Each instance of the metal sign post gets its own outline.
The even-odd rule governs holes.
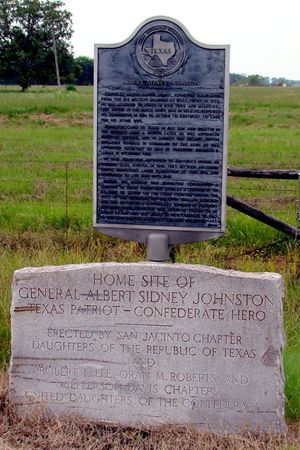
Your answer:
[[[229,46],[209,46],[196,41],[178,21],[165,17],[155,17],[146,21],[125,41],[119,44],[95,46],[95,114],[94,155],[94,228],[103,234],[148,244],[148,260],[161,261],[168,259],[169,247],[173,244],[206,240],[220,236],[225,232],[228,107],[229,71]]]

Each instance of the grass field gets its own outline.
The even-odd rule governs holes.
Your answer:
[[[91,228],[92,158],[92,88],[79,88],[77,92],[58,91],[53,88],[34,88],[25,94],[13,89],[4,88],[0,89],[0,213],[0,229],[25,231],[52,228],[56,229],[66,224],[76,228]],[[228,166],[294,169],[300,152],[299,107],[300,90],[296,88],[287,89],[271,88],[232,88],[231,93],[229,147]],[[278,217],[296,225],[296,186],[294,181],[254,180],[229,178],[228,183],[229,194],[252,200],[254,204],[259,205],[267,212],[275,213]],[[229,208],[229,220],[233,214]]]
[[[98,235],[92,231],[92,87],[78,88],[77,92],[58,91],[54,88],[35,87],[22,94],[16,88],[0,87],[0,94],[0,273],[1,298],[0,309],[0,364],[4,368],[9,359],[10,328],[9,323],[10,288],[13,270],[27,266],[104,261],[140,261],[146,259],[144,246]],[[287,341],[285,356],[286,390],[287,401],[286,413],[289,420],[300,420],[300,263],[299,244],[285,235],[228,208],[227,232],[225,236],[215,241],[180,246],[177,250],[176,262],[199,263],[246,271],[275,271],[282,274],[286,283],[285,322]],[[300,141],[300,88],[231,88],[228,166],[255,168],[299,169]],[[233,178],[228,180],[228,190],[230,195],[246,199],[251,203],[294,225],[300,225],[296,218],[297,200],[297,182],[282,180],[254,180]]]

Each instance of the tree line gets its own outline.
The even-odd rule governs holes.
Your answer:
[[[0,84],[17,84],[24,90],[28,89],[32,84],[50,85],[56,83],[59,87],[62,83],[84,85],[93,85],[93,59],[85,56],[74,57],[72,53],[71,38],[73,33],[71,13],[64,9],[64,3],[60,0],[0,0]],[[230,73],[230,85],[240,85],[261,86],[278,85],[285,86],[300,85],[300,81],[265,77],[257,74],[250,75]]]
[[[75,58],[72,53],[71,38],[73,33],[71,13],[64,9],[64,3],[59,0],[0,0],[0,84],[19,84],[24,91],[34,84],[57,84],[66,83],[93,84],[93,59],[83,56]]]
[[[300,86],[300,80],[290,80],[283,77],[267,77],[256,74],[248,75],[244,74],[230,73],[230,85],[237,85],[260,86]]]

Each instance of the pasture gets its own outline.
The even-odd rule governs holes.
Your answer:
[[[30,266],[105,261],[141,261],[145,259],[145,248],[141,245],[109,238],[92,231],[92,198],[93,96],[91,87],[81,87],[75,92],[46,87],[35,87],[24,93],[13,87],[0,87],[0,284],[1,292],[0,315],[0,364],[4,373],[9,360],[10,327],[9,318],[12,273],[15,269]],[[213,265],[217,267],[248,271],[274,271],[283,275],[286,287],[285,310],[286,349],[285,354],[286,396],[286,415],[289,421],[295,423],[300,420],[300,262],[299,242],[228,207],[226,235],[218,240],[179,246],[175,262]],[[231,91],[228,153],[228,167],[272,169],[299,169],[300,139],[300,88],[245,88],[233,87]],[[299,227],[297,219],[297,180],[263,180],[228,178],[228,194],[240,198],[289,223]],[[272,447],[244,447],[249,448],[276,448]]]

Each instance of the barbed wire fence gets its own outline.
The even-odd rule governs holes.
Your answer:
[[[89,160],[65,161],[38,161],[34,160],[10,161],[2,160],[0,166],[0,228],[5,228],[5,221],[13,220],[17,221],[20,228],[33,227],[43,223],[45,227],[53,225],[66,230],[70,227],[92,226],[93,170],[93,163]],[[300,178],[288,179],[259,179],[229,176],[227,189],[228,195],[241,199],[269,214],[290,223],[299,228],[300,212]],[[235,162],[235,167],[241,167],[241,169],[259,169],[258,163],[249,161],[245,162]],[[232,208],[228,208],[228,218],[233,218],[240,213]],[[280,165],[282,170],[291,170],[291,164]],[[267,247],[277,245],[277,240],[267,245]],[[282,241],[291,239],[288,237],[278,240]],[[254,249],[251,253],[259,251],[259,247]],[[263,166],[265,170],[273,167]]]

